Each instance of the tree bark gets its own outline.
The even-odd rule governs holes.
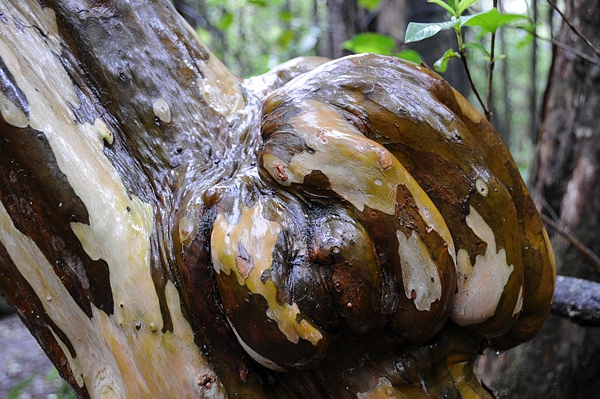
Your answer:
[[[350,39],[356,34],[361,32],[359,25],[360,17],[357,1],[355,0],[348,1],[344,0],[327,0],[329,28],[327,57],[332,58],[339,58],[350,53],[343,48],[344,42]]]
[[[514,163],[494,128],[440,77],[424,68],[389,57],[361,55],[324,64],[322,59],[295,60],[261,77],[244,81],[232,75],[196,38],[167,1],[0,1],[0,288],[79,398],[197,397],[314,398],[376,398],[385,395],[408,399],[452,397],[488,398],[492,395],[476,379],[471,366],[482,347],[507,348],[533,337],[547,316],[554,286],[554,266],[545,231]]]
[[[224,397],[223,385],[198,349],[176,286],[181,279],[175,267],[170,234],[174,190],[191,170],[206,171],[219,159],[221,168],[214,168],[213,177],[224,172],[235,159],[242,159],[246,146],[232,142],[229,125],[244,126],[246,122],[239,115],[226,120],[246,102],[237,80],[182,25],[168,3],[107,2],[90,4],[84,1],[56,2],[2,1],[1,43],[3,95],[2,122],[2,233],[0,286],[79,397],[187,397],[192,393]],[[156,370],[173,370],[173,374],[163,375]]]
[[[591,326],[600,327],[600,284],[587,280],[570,277],[558,276],[554,299],[551,312],[569,319],[575,323],[584,326]]]
[[[594,253],[600,253],[600,244],[596,238],[600,223],[600,204],[597,200],[600,185],[599,160],[600,138],[597,110],[600,105],[600,86],[598,78],[598,66],[556,47],[543,106],[543,113],[539,129],[532,183],[538,196],[545,200],[538,202],[547,214],[573,235]],[[555,398],[594,397],[600,388],[600,382],[597,378],[600,368],[596,359],[600,351],[600,336],[595,328],[579,326],[559,317],[551,316],[537,339],[515,350],[498,356],[486,352],[480,370],[486,383],[496,387],[503,397]],[[597,281],[598,276],[588,258],[562,237],[555,233],[552,239],[559,274]],[[600,32],[596,23],[600,15],[600,2],[596,0],[577,0],[567,2],[566,14],[571,23],[598,47],[600,43]],[[590,55],[592,51],[564,22],[557,40]]]

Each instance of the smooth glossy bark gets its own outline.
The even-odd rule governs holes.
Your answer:
[[[137,397],[375,398],[384,395],[406,398],[490,397],[474,376],[471,365],[483,346],[508,348],[533,336],[547,315],[554,284],[554,267],[545,232],[512,159],[493,128],[441,78],[424,68],[387,57],[361,55],[327,63],[322,59],[295,60],[261,77],[243,81],[231,74],[198,40],[166,1],[4,1],[0,2],[1,111],[0,148],[0,288],[80,398]]]

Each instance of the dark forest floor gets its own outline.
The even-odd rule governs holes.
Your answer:
[[[15,314],[8,315],[0,313],[0,399],[54,399],[73,398],[71,393],[34,338]]]

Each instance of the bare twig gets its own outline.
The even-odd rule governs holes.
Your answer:
[[[486,119],[490,120],[489,114],[490,113],[479,92],[475,84],[471,74],[468,62],[462,35],[462,31],[460,27],[454,29],[455,30],[457,38],[459,52],[459,56],[463,64],[471,89],[475,95],[478,101],[482,107],[486,116]]]
[[[583,244],[562,226],[547,216],[542,214],[542,218],[544,222],[555,230],[560,234],[566,239],[589,260],[592,265],[597,273],[600,273],[600,259],[593,251]]]
[[[530,31],[526,30],[529,33],[533,35],[537,39],[545,41],[550,43],[587,61],[594,64],[600,64],[600,57],[595,58],[577,49],[563,43],[555,39],[551,38],[547,38],[539,35],[535,32]],[[518,29],[524,30],[522,27],[515,27]]]
[[[493,32],[491,38],[491,43],[490,60],[488,64],[488,71],[487,92],[486,105],[485,109],[486,115],[486,119],[490,120],[491,116],[491,109],[493,94],[493,77],[495,62],[495,48],[496,34],[497,33]]]
[[[486,116],[486,119],[490,120],[490,112],[486,106],[477,88],[476,87],[470,72],[466,55],[463,49],[459,50],[460,59],[462,60],[465,70],[471,89],[475,95],[483,109]]]
[[[600,50],[597,49],[590,40],[586,37],[575,27],[561,10],[557,6],[553,1],[547,0],[549,4],[555,11],[559,13],[559,14],[563,20],[576,35],[578,36],[593,50],[597,57],[600,57]]]
[[[486,119],[490,120],[491,118],[492,101],[493,95],[493,77],[495,62],[495,51],[496,33],[495,31],[491,33],[490,55],[490,59],[488,65],[488,76],[487,87],[486,110]],[[493,7],[498,9],[499,4],[499,0],[493,0]]]
[[[554,39],[547,39],[536,35],[536,37],[542,40],[546,40],[558,47],[566,51],[570,52],[579,57],[594,64],[600,64],[600,58],[594,58],[574,48]]]

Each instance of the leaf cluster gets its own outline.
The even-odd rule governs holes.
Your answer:
[[[435,69],[441,72],[445,72],[449,60],[454,57],[460,58],[468,48],[480,51],[484,53],[488,60],[492,60],[491,52],[478,42],[466,43],[461,39],[463,38],[462,31],[463,27],[481,28],[480,38],[488,34],[495,34],[499,28],[518,22],[524,22],[530,26],[527,16],[518,14],[501,13],[495,7],[488,11],[484,11],[469,15],[464,15],[464,13],[480,0],[448,0],[448,2],[441,0],[428,0],[428,2],[436,4],[448,11],[450,19],[446,21],[426,23],[412,22],[408,24],[405,36],[405,42],[408,43],[420,41],[431,37],[444,30],[452,29],[456,32],[459,46],[459,52],[449,48],[445,53],[434,65]]]

